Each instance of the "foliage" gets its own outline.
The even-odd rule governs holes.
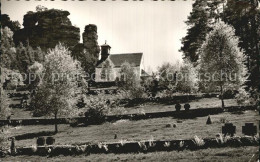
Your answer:
[[[196,65],[199,57],[199,53],[198,49],[202,46],[203,41],[205,41],[206,35],[208,33],[213,29],[213,24],[221,20],[235,28],[235,35],[239,37],[238,46],[244,50],[247,58],[247,63],[246,63],[249,73],[249,79],[245,84],[249,87],[245,90],[250,90],[251,95],[258,91],[258,85],[260,84],[259,59],[260,24],[260,14],[259,1],[255,0],[237,1],[227,0],[229,1],[221,0],[196,0],[193,4],[193,8],[191,13],[186,23],[189,27],[187,34],[182,40],[183,47],[179,50],[183,52],[184,58],[189,60]],[[206,91],[209,89],[205,89]]]
[[[10,28],[11,31],[15,32],[19,30],[21,26],[19,22],[17,21],[11,21],[9,15],[5,14],[1,14],[1,28],[5,28],[6,27]]]
[[[153,72],[152,77],[145,78],[142,83],[141,83],[144,88],[146,93],[147,93],[148,97],[155,97],[159,89],[158,88],[158,83],[159,83],[157,79],[156,78],[155,74]]]
[[[5,92],[4,92],[2,88],[1,89],[1,93],[0,108],[0,119],[6,119],[9,115],[10,117],[11,111],[11,109],[9,107],[9,102],[8,97]]]
[[[28,71],[30,79],[29,85],[28,85],[30,90],[35,89],[36,89],[41,82],[41,76],[43,75],[43,71],[44,69],[42,64],[37,62],[34,63],[34,64],[28,67]]]
[[[17,86],[22,85],[23,85],[23,78],[21,74],[16,70],[12,70],[5,68],[1,68],[1,85],[2,87],[0,88],[11,90],[11,89],[15,89]]]
[[[58,44],[54,49],[50,49],[45,58],[44,67],[44,71],[43,69],[44,76],[35,96],[32,99],[32,103],[31,103],[34,113],[41,115],[54,115],[56,119],[57,115],[74,115],[77,111],[76,105],[79,97],[82,97],[82,95],[86,89],[85,88],[86,83],[84,81],[83,77],[83,72],[79,62],[72,59],[70,55],[70,51],[65,47],[62,44]],[[79,83],[81,83],[82,87],[79,86]]]
[[[198,83],[197,68],[193,67],[193,65],[187,61],[184,65],[181,66],[180,71],[177,76],[176,91],[179,92],[188,93],[192,93],[197,92],[198,88]]]
[[[17,47],[16,49],[16,53],[17,57],[16,64],[19,71],[24,73],[28,73],[28,68],[36,62],[43,63],[44,61],[44,55],[45,55],[43,51],[38,47],[39,48],[33,49],[28,43],[25,47],[21,42]]]
[[[165,63],[160,67],[158,67],[159,83],[158,83],[159,85],[158,86],[163,89],[167,89],[174,90],[176,87],[176,75],[177,73],[180,69],[180,65],[179,63],[175,64]]]
[[[126,62],[121,65],[120,73],[121,79],[121,84],[119,84],[119,87],[123,93],[131,99],[136,98],[141,98],[145,97],[144,91],[144,87],[141,86],[140,80],[137,75],[135,71],[134,70],[133,66],[132,66],[127,62]]]
[[[238,90],[239,93],[235,96],[238,104],[240,105],[243,104],[248,104],[250,99],[250,95],[249,94],[245,89],[244,87],[240,87]]]
[[[99,93],[96,95],[91,95],[83,98],[86,103],[86,110],[87,108],[85,115],[90,121],[92,120],[94,121],[103,120],[105,115],[121,115],[125,113],[125,108],[119,106],[118,103],[119,100],[124,98],[120,93],[115,95],[108,95],[103,93]]]
[[[180,50],[181,51],[183,52],[184,58],[192,62],[197,62],[199,56],[197,52],[197,51],[201,46],[203,42],[206,38],[206,34],[211,30],[209,23],[209,14],[206,8],[207,8],[207,0],[197,0],[193,3],[192,8],[193,6],[192,11],[188,17],[188,20],[185,22],[189,27],[188,31],[186,36],[182,38],[182,43],[183,45]]]
[[[36,11],[39,12],[45,11],[49,9],[48,8],[44,6],[40,5],[37,5],[36,7]]]
[[[73,50],[71,54],[74,59],[78,60],[81,64],[81,66],[86,73],[90,75],[90,76],[87,76],[86,75],[87,79],[91,79],[90,77],[95,73],[95,69],[98,59],[99,58],[91,54],[85,49],[83,48],[85,47],[79,47],[81,46],[77,47],[77,45]]]
[[[1,67],[4,67],[10,69],[16,69],[16,50],[14,46],[13,39],[13,32],[7,27],[6,26],[3,30],[1,27]]]
[[[200,56],[199,64],[200,80],[204,87],[216,87],[214,88],[220,87],[221,95],[223,96],[223,91],[227,88],[232,88],[236,90],[244,84],[247,78],[246,76],[247,70],[244,64],[245,58],[243,51],[238,47],[239,38],[235,36],[234,30],[235,29],[221,21],[214,24],[214,30],[210,32],[207,36],[206,40],[202,46],[199,50]],[[222,106],[224,106],[224,102],[222,96]]]
[[[193,140],[194,144],[198,147],[200,147],[204,146],[205,143],[203,139],[198,137],[199,136],[195,135]]]
[[[0,151],[2,151],[7,152],[9,149],[9,143],[8,138],[10,135],[10,133],[8,127],[0,127],[1,130],[0,131],[1,132],[0,135]]]
[[[106,81],[114,81],[113,76],[114,74],[113,71],[114,73],[113,68],[113,64],[112,62],[109,58],[105,60],[102,64],[101,75],[101,79],[104,78],[105,78]]]
[[[248,86],[253,88],[254,89],[259,87],[256,87],[260,84],[260,80],[259,63],[259,54],[260,28],[260,14],[259,1],[249,0],[245,1],[227,1],[226,5],[225,5],[223,21],[233,26],[235,30],[235,34],[239,37],[240,41],[239,42],[239,47],[243,48],[247,57],[247,67],[250,73],[249,77],[249,81],[247,83]]]
[[[85,117],[87,117],[88,121],[93,122],[103,122],[104,120],[105,115],[108,113],[109,109],[108,105],[106,101],[103,97],[103,94],[98,94],[98,96],[90,96],[86,102],[87,111],[85,113]]]
[[[13,42],[13,32],[7,27],[6,26],[3,30],[1,27],[1,67],[4,67],[13,70],[17,70],[22,73],[26,73],[29,66],[33,64],[35,61],[40,62],[40,63],[44,61],[44,52],[39,48],[34,49],[27,44],[27,46],[24,46],[21,42],[16,48]]]

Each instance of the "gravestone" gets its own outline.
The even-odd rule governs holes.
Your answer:
[[[43,137],[38,137],[36,143],[37,141],[37,146],[41,146],[45,145],[45,138]]]
[[[226,135],[234,136],[234,135],[236,132],[236,126],[235,126],[231,123],[225,123],[224,127],[223,125],[222,128],[222,135],[223,133],[226,137]]]
[[[175,106],[176,111],[180,111],[181,107],[181,106],[178,102]]]
[[[190,108],[190,103],[189,105],[188,103],[184,105],[185,110],[188,111]]]
[[[257,126],[254,125],[254,123],[245,123],[245,126],[242,126],[242,133],[249,136],[253,136],[257,134]]]
[[[55,143],[55,139],[52,137],[47,137],[46,140],[46,144],[49,145],[53,145]]]

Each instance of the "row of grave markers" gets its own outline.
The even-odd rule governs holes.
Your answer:
[[[245,126],[242,126],[242,132],[244,135],[253,136],[257,134],[257,126],[254,125],[254,123],[245,123]],[[231,123],[225,123],[224,127],[223,125],[222,128],[222,134],[227,135],[229,135],[234,136],[234,135],[236,132],[236,126],[235,126]]]

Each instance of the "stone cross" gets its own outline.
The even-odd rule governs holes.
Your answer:
[[[245,126],[242,126],[242,133],[249,136],[253,136],[257,134],[257,126],[254,125],[254,123],[245,123]]]
[[[223,125],[222,128],[222,132],[225,136],[228,135],[234,136],[234,135],[236,132],[236,126],[235,126],[231,123],[225,123],[224,127]]]

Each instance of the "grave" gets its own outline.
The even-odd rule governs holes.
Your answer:
[[[43,137],[38,137],[36,142],[37,144],[37,146],[41,146],[45,145],[45,138]]]
[[[236,132],[236,126],[235,126],[231,123],[225,123],[224,127],[223,125],[222,128],[222,135],[223,133],[226,137],[226,135],[234,136],[234,135]]]
[[[47,137],[46,140],[46,144],[49,145],[53,145],[55,143],[55,139],[52,137]]]
[[[254,123],[245,123],[245,126],[242,126],[242,132],[244,135],[253,136],[257,134],[257,126],[254,125]]]
[[[188,111],[190,108],[190,103],[189,105],[188,103],[184,105],[185,110]]]
[[[178,102],[175,106],[175,108],[178,113],[179,110],[180,112],[181,106]]]

